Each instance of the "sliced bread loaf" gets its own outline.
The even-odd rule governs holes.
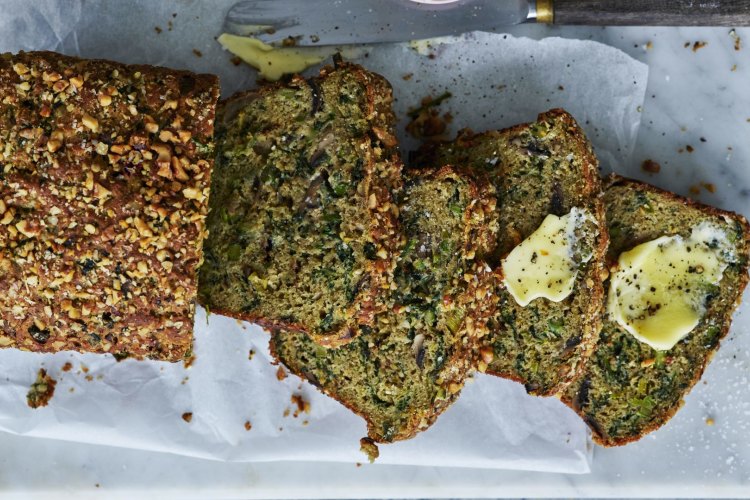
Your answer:
[[[397,212],[394,197],[401,184],[401,166],[395,150],[391,88],[386,80],[355,65],[340,63],[323,69],[318,77],[305,80],[297,75],[287,84],[270,86],[235,96],[221,106],[217,133],[218,153],[208,221],[209,235],[205,248],[205,262],[200,275],[200,301],[212,311],[252,321],[265,326],[309,333],[319,343],[330,346],[347,343],[359,332],[359,326],[372,326],[374,315],[384,309],[384,296],[391,285],[398,243]]]
[[[464,165],[488,176],[497,190],[497,211],[500,227],[496,248],[488,258],[489,265],[499,268],[502,258],[538,229],[548,215],[563,216],[575,208],[590,214],[579,228],[577,253],[591,257],[579,261],[572,293],[558,303],[540,297],[522,307],[502,284],[495,289],[499,299],[498,310],[490,322],[491,333],[485,341],[488,365],[487,372],[522,382],[531,394],[553,395],[574,378],[594,343],[600,326],[599,317],[603,294],[601,280],[603,258],[607,243],[604,220],[596,158],[586,137],[572,116],[562,110],[552,110],[540,115],[535,123],[519,125],[505,130],[474,134],[469,131],[462,131],[455,141],[425,145],[417,155],[417,164],[447,164]]]
[[[389,442],[408,438],[425,429],[454,401],[470,371],[479,338],[494,307],[487,267],[473,257],[488,250],[487,245],[494,241],[498,225],[493,221],[495,200],[490,186],[462,175],[448,167],[435,172],[413,175],[406,182],[400,206],[400,220],[406,234],[395,273],[395,288],[389,298],[390,308],[376,317],[376,321],[349,344],[335,349],[326,349],[316,344],[311,336],[296,332],[277,332],[272,335],[271,348],[276,358],[290,369],[367,420],[369,439],[379,442]]]
[[[562,400],[580,414],[591,428],[596,442],[606,446],[620,445],[636,440],[667,422],[681,406],[683,397],[699,379],[729,328],[732,314],[739,302],[748,279],[748,256],[750,252],[750,227],[743,216],[708,207],[640,182],[612,176],[606,184],[604,198],[611,241],[607,257],[609,263],[616,263],[623,252],[661,237],[677,235],[686,239],[695,228],[707,223],[719,229],[727,238],[709,244],[730,245],[732,255],[718,285],[705,282],[704,313],[697,325],[681,340],[670,349],[658,350],[639,340],[605,311],[600,339],[580,378],[563,393]]]

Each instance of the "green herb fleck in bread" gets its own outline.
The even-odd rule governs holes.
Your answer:
[[[743,216],[708,207],[640,182],[613,176],[607,183],[604,198],[611,241],[607,257],[609,263],[616,263],[620,254],[640,244],[671,235],[689,236],[692,228],[706,221],[723,229],[735,251],[736,258],[727,267],[718,286],[713,286],[705,304],[705,312],[697,327],[669,350],[656,350],[635,338],[605,313],[599,341],[580,378],[563,393],[562,400],[578,412],[591,428],[596,442],[605,446],[621,445],[636,440],[666,423],[682,405],[682,399],[698,380],[729,328],[732,314],[738,304],[748,280],[748,255],[750,251],[750,228]]]
[[[595,342],[600,325],[599,316],[603,295],[601,280],[603,259],[607,243],[597,166],[598,162],[585,135],[573,118],[563,110],[552,110],[539,115],[537,122],[479,134],[462,131],[455,141],[425,145],[417,156],[417,164],[447,164],[464,165],[487,175],[497,190],[497,207],[500,229],[495,250],[487,259],[491,266],[498,267],[502,258],[537,229],[548,214],[562,216],[575,207],[587,210],[592,217],[585,224],[580,239],[581,251],[593,257],[580,265],[572,293],[559,303],[539,297],[523,308],[504,287],[498,285],[496,292],[499,298],[498,310],[490,322],[490,333],[485,342],[485,353],[489,349],[487,372],[522,382],[532,394],[549,395],[556,393],[574,378]]]
[[[385,308],[384,297],[391,284],[398,242],[397,209],[393,199],[401,184],[401,165],[395,150],[391,88],[386,80],[355,65],[341,63],[324,69],[318,77],[306,80],[296,76],[288,84],[271,86],[233,97],[222,105],[218,127],[219,148],[208,222],[209,232],[200,279],[200,300],[212,311],[252,321],[270,328],[280,328],[310,333],[319,344],[333,346],[349,342],[358,332],[360,326],[372,326],[375,314]]]
[[[388,311],[378,315],[372,327],[366,329],[349,344],[335,349],[326,349],[316,344],[311,337],[302,333],[277,332],[272,335],[271,348],[275,356],[290,369],[367,420],[369,438],[378,442],[389,442],[408,438],[425,429],[455,400],[473,364],[478,341],[494,306],[490,283],[491,275],[486,265],[474,257],[486,252],[496,237],[497,226],[494,220],[494,198],[491,187],[446,167],[435,172],[418,174],[407,179],[400,203],[400,220],[405,233],[395,275],[395,284]]]

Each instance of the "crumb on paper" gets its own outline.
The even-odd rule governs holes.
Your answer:
[[[68,362],[67,362],[62,366],[61,370],[64,372],[69,372],[72,368],[73,367],[72,363]]]
[[[705,422],[707,426],[713,426],[715,423],[715,419],[711,417],[709,417],[705,419]]]
[[[70,387],[68,391],[69,393],[73,393],[75,392],[75,388],[74,387]]]
[[[183,413],[181,418],[186,422],[189,423],[191,422],[193,417],[193,413],[191,412],[186,412],[184,413]]]
[[[705,137],[700,137],[699,140],[704,143],[708,141],[707,140]]]
[[[701,49],[708,45],[708,42],[704,41],[695,41],[692,46],[692,52],[696,52]]]
[[[197,358],[191,348],[185,354],[183,361],[184,368],[187,369],[191,368]]]
[[[185,385],[189,380],[189,378],[190,377],[186,376],[182,379],[181,384],[181,385]]]
[[[203,57],[203,53],[199,50],[194,48],[192,51],[195,56],[200,58]]]
[[[688,143],[685,148],[688,153],[690,153],[694,152],[694,148],[690,145]]]
[[[252,429],[252,425],[250,421],[245,421],[244,426],[244,427],[246,431],[250,431]]]
[[[86,365],[82,364],[81,363],[80,368],[83,373],[87,373],[89,372],[89,368]]]
[[[253,349],[250,349],[248,355],[248,360],[252,360],[256,353]]]
[[[379,450],[377,446],[373,440],[369,437],[365,437],[360,439],[360,450],[367,456],[370,463],[374,463],[374,462],[379,456]]]
[[[297,418],[301,413],[310,414],[311,408],[310,403],[303,398],[301,394],[293,394],[290,399],[291,403],[296,406],[293,416]]]
[[[410,109],[406,115],[411,119],[404,129],[413,137],[416,138],[438,139],[445,134],[448,125],[452,119],[451,113],[445,113],[442,117],[437,109],[443,102],[452,97],[451,92],[447,91],[436,97],[428,96],[422,99],[419,107]]]
[[[737,33],[735,29],[731,29],[729,32],[730,38],[731,36],[734,41],[734,50],[737,51],[741,50],[741,38]]]
[[[653,42],[649,40],[644,46],[645,50],[651,50],[653,47]]]
[[[35,381],[31,386],[27,395],[27,402],[28,406],[34,409],[47,406],[53,396],[55,391],[56,381],[50,377],[48,375],[45,369],[40,369],[37,374],[37,377]]]
[[[402,78],[404,81],[408,81],[412,79],[414,74],[412,73],[407,73],[402,76]]]
[[[161,34],[163,31],[163,30],[160,26],[156,26],[155,25],[154,30],[157,34]]]
[[[559,91],[563,91],[565,90],[563,85],[558,85],[558,89]]]
[[[690,42],[685,42],[683,46],[685,48],[691,47],[690,46]]]
[[[647,159],[642,163],[641,167],[643,171],[653,174],[659,174],[661,167],[659,163],[651,159]]]
[[[172,21],[168,21],[168,31],[172,31],[173,29],[173,23]]]
[[[701,191],[701,189],[700,185],[691,185],[689,188],[689,192],[694,195],[699,195]]]
[[[91,382],[94,380],[94,379],[92,375],[86,375],[85,378],[86,381]]]
[[[716,186],[712,183],[702,182],[701,185],[705,190],[712,194],[716,192]]]
[[[287,374],[283,367],[279,366],[278,371],[277,369],[276,376],[277,380],[282,381],[287,378]]]
[[[230,58],[230,62],[235,66],[239,66],[242,62],[242,59],[237,56],[233,56]]]
[[[735,72],[737,69],[737,64],[735,64],[731,67],[730,71]]]
[[[357,467],[361,467],[362,465],[362,463],[358,462],[356,462],[355,465]]]
[[[290,408],[287,407],[284,411],[283,413],[283,417],[285,418],[289,416],[291,412]]]
[[[309,420],[303,420],[302,425],[305,426],[309,425]]]

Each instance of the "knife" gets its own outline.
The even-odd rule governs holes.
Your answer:
[[[224,32],[242,35],[252,34],[265,43],[303,46],[318,45],[338,45],[395,42],[459,34],[475,30],[498,32],[511,25],[527,22],[570,25],[709,26],[750,26],[750,0],[247,0],[236,4],[230,8],[225,21]]]

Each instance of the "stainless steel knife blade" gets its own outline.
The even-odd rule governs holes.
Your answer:
[[[291,41],[298,46],[338,45],[395,42],[459,34],[474,30],[498,31],[507,26],[523,22],[533,16],[534,10],[527,0],[297,0],[247,0],[236,4],[230,9],[226,17],[224,30],[232,34],[245,35],[251,34],[266,43],[273,44]]]

